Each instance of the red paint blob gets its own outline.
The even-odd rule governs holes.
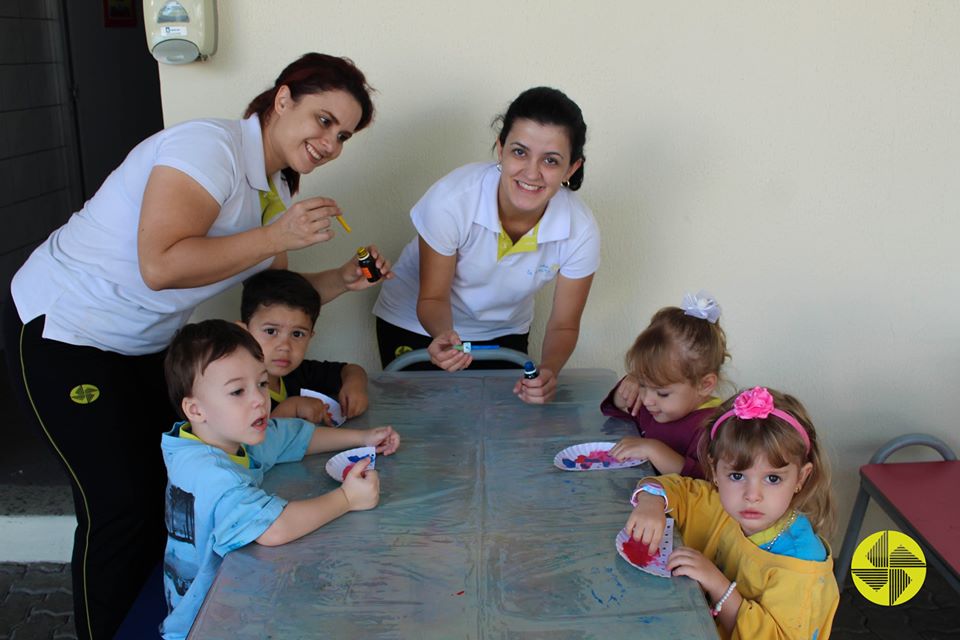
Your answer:
[[[459,596],[466,594],[465,593],[465,591],[460,591],[455,594]]]
[[[345,479],[349,472],[355,465],[355,463],[351,463],[345,467],[342,473],[342,480],[346,480]]]
[[[648,545],[644,543],[635,540],[631,537],[623,543],[623,549],[624,553],[631,562],[639,566],[646,566],[652,562],[656,556],[650,554],[648,550]]]

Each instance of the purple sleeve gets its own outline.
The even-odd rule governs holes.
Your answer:
[[[704,474],[698,456],[698,448],[700,440],[703,435],[703,429],[699,429],[699,436],[692,438],[686,452],[684,454],[684,464],[680,472],[680,476],[686,476],[699,479],[704,479]]]
[[[623,378],[621,379],[608,394],[601,404],[600,408],[602,415],[627,420],[634,423],[639,433],[643,436],[643,431],[639,422],[639,417],[632,416],[628,413],[621,410],[614,404],[613,397]]]
[[[624,378],[621,378],[601,403],[600,408],[602,415],[633,420],[633,416],[621,410],[614,404],[613,397],[617,389]]]

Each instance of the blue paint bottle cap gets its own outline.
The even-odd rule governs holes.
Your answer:
[[[527,373],[531,373],[536,371],[536,367],[532,361],[526,361],[524,364],[524,371]]]

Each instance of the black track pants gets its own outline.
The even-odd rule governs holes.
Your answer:
[[[65,468],[73,489],[77,520],[72,561],[73,591],[78,638],[111,639],[153,567],[162,561],[166,533],[163,519],[166,476],[160,449],[161,434],[171,427],[176,417],[166,396],[161,354],[129,356],[42,338],[44,316],[23,326],[9,297],[3,312],[5,353],[15,394],[21,398],[26,418],[35,422]]]

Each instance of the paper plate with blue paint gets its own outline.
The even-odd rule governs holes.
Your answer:
[[[346,475],[353,466],[365,458],[369,458],[371,461],[367,470],[373,470],[375,466],[376,456],[376,447],[368,446],[348,450],[340,453],[332,457],[326,464],[325,468],[327,473],[334,479],[341,483]]]
[[[645,545],[632,539],[624,528],[615,537],[615,546],[620,556],[631,565],[645,572],[662,577],[673,577],[667,566],[667,561],[674,548],[674,519],[668,517],[666,520],[665,529],[656,555],[651,555]]]
[[[615,442],[591,442],[570,446],[557,453],[554,459],[554,466],[566,471],[587,471],[617,469],[639,466],[645,460],[629,458],[622,461],[618,461],[609,455],[609,451],[615,446]]]

